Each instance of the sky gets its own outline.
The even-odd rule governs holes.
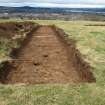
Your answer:
[[[87,7],[92,8],[98,8],[105,7],[105,0],[0,0],[0,6],[11,6],[16,7],[21,6],[25,6],[40,7],[62,7],[73,8],[74,7],[78,8],[83,7],[83,8]]]

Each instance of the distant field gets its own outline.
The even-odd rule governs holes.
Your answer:
[[[68,35],[68,37],[76,40],[76,44],[78,49],[79,49],[83,56],[86,61],[89,62],[92,68],[92,71],[96,79],[96,83],[88,84],[89,83],[84,84],[72,85],[68,84],[64,85],[66,84],[44,85],[33,85],[29,86],[13,85],[0,85],[0,105],[105,105],[105,59],[105,22],[101,22],[83,21],[61,21],[37,20],[34,22],[42,24],[53,24],[63,29]],[[0,57],[4,57],[4,53],[3,49],[0,49]],[[4,20],[1,21],[4,22]]]

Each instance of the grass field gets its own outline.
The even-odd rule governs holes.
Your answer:
[[[51,84],[45,85],[32,85],[28,86],[16,85],[0,85],[0,105],[105,105],[105,59],[105,26],[100,26],[103,24],[105,24],[105,22],[101,22],[81,21],[62,21],[36,20],[35,22],[42,24],[54,24],[63,29],[69,36],[67,37],[69,37],[76,40],[76,44],[78,49],[79,49],[83,56],[86,61],[89,62],[92,68],[92,71],[96,79],[96,83],[88,84],[89,83],[81,84],[72,84],[74,85],[68,84],[55,84],[49,85]],[[0,56],[3,56],[4,51],[0,49]],[[91,24],[92,26],[87,26]],[[97,25],[98,23],[98,27]]]

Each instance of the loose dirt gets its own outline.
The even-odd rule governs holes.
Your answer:
[[[32,28],[34,24],[31,22],[4,22],[6,23],[2,22],[4,23],[0,23],[0,37],[11,39],[13,37],[17,34],[18,35],[19,33],[20,35],[22,31],[26,31],[24,32],[30,31],[28,30]]]
[[[67,42],[64,38],[64,34],[59,29],[55,28],[52,26],[41,26],[36,30],[34,30],[30,36],[23,42],[22,46],[17,51],[13,52],[13,56],[14,56],[13,60],[6,64],[3,71],[1,73],[0,82],[6,84],[15,84],[19,83],[32,84],[38,84],[57,83],[71,83],[90,82],[95,82],[95,77],[94,79],[93,75],[90,70],[91,69],[89,65],[81,58],[81,55],[78,50],[77,51],[74,44],[72,41],[68,43]],[[60,33],[60,32],[63,34],[62,36]]]

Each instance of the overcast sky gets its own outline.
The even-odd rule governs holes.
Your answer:
[[[42,7],[98,7],[96,8],[101,7],[105,7],[105,0],[0,0],[0,5],[3,6],[27,6]]]

